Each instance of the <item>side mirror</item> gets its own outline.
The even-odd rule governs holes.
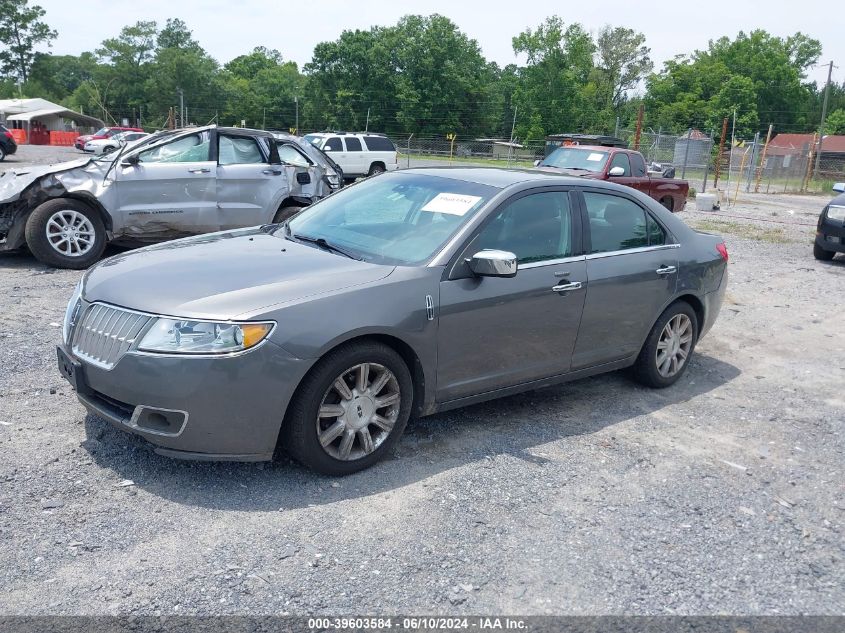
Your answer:
[[[139,165],[140,161],[137,154],[133,154],[125,158],[121,162],[121,166],[134,166]]]
[[[541,162],[541,160],[537,159],[539,160],[534,160],[533,164],[535,168],[536,167],[540,166]]]
[[[513,277],[518,273],[517,256],[510,251],[492,250],[483,250],[476,253],[468,261],[470,268],[475,275],[483,277],[504,277],[508,278]]]
[[[608,172],[608,177],[621,177],[625,175],[625,171],[623,167],[616,166],[611,168]]]
[[[835,183],[831,189],[835,192],[841,193],[845,193],[845,183],[839,182],[841,183]]]

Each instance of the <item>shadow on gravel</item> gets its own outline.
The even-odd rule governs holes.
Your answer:
[[[0,269],[14,270],[17,269],[30,269],[36,272],[53,273],[60,270],[39,262],[25,247],[14,251],[0,252]],[[102,256],[103,259],[125,252],[129,248],[122,245],[108,244]]]
[[[696,355],[684,377],[673,387],[662,390],[645,389],[627,378],[622,372],[577,381],[424,418],[410,423],[393,456],[366,471],[338,480],[317,475],[286,458],[265,464],[187,462],[158,456],[144,440],[113,428],[104,420],[89,414],[85,420],[87,440],[82,444],[99,466],[114,471],[116,478],[133,480],[139,489],[176,503],[216,509],[271,511],[326,504],[376,494],[423,480],[444,471],[496,455],[510,455],[541,466],[549,461],[531,453],[531,448],[569,437],[588,435],[607,427],[704,395],[736,378],[741,371],[726,362],[701,354]]]

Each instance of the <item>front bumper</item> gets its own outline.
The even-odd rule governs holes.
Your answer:
[[[110,371],[79,361],[63,346],[58,349],[60,370],[76,389],[79,400],[89,411],[105,419],[121,430],[137,434],[156,446],[156,453],[188,459],[246,461],[268,460],[272,458],[287,405],[296,387],[313,362],[295,358],[269,340],[253,350],[237,355],[213,358],[127,352]],[[73,363],[79,373],[71,379],[62,367],[63,361]]]
[[[831,220],[821,222],[816,233],[815,244],[821,249],[832,252],[841,253],[845,253],[845,226],[838,224],[834,224]]]

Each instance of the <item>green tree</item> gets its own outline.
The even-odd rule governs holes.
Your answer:
[[[605,26],[599,33],[596,39],[596,69],[600,78],[601,88],[599,92],[603,99],[605,108],[616,110],[626,101],[626,93],[635,88],[642,79],[652,71],[653,63],[650,57],[650,48],[644,45],[645,35],[628,28]]]
[[[16,76],[23,83],[27,82],[31,66],[35,57],[35,46],[44,43],[50,46],[52,40],[57,36],[57,32],[49,27],[42,19],[46,12],[38,5],[29,5],[27,0],[0,0],[0,42],[5,46],[5,50],[0,51],[0,68],[4,74]]]
[[[825,124],[824,133],[827,134],[838,135],[845,134],[845,109],[839,108],[830,113],[827,118]]]
[[[519,71],[520,80],[514,96],[514,104],[517,109],[517,137],[524,139],[557,132],[580,131],[590,128],[595,121],[596,113],[594,102],[585,95],[584,87],[588,82],[592,70],[595,44],[589,34],[580,24],[565,25],[559,16],[551,16],[535,29],[528,29],[512,39],[515,54],[525,54],[528,64]]]

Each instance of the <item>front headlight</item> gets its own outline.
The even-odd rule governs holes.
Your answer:
[[[827,213],[827,218],[833,220],[845,223],[845,206],[833,205],[829,205]]]
[[[139,350],[145,351],[190,354],[221,354],[242,351],[254,347],[267,337],[273,328],[273,322],[209,322],[184,319],[159,318],[147,332],[138,346]]]
[[[74,324],[78,314],[82,289],[82,280],[80,280],[76,286],[68,303],[65,314],[62,327],[62,334],[63,342],[69,345],[70,343],[69,339],[72,327]]]

